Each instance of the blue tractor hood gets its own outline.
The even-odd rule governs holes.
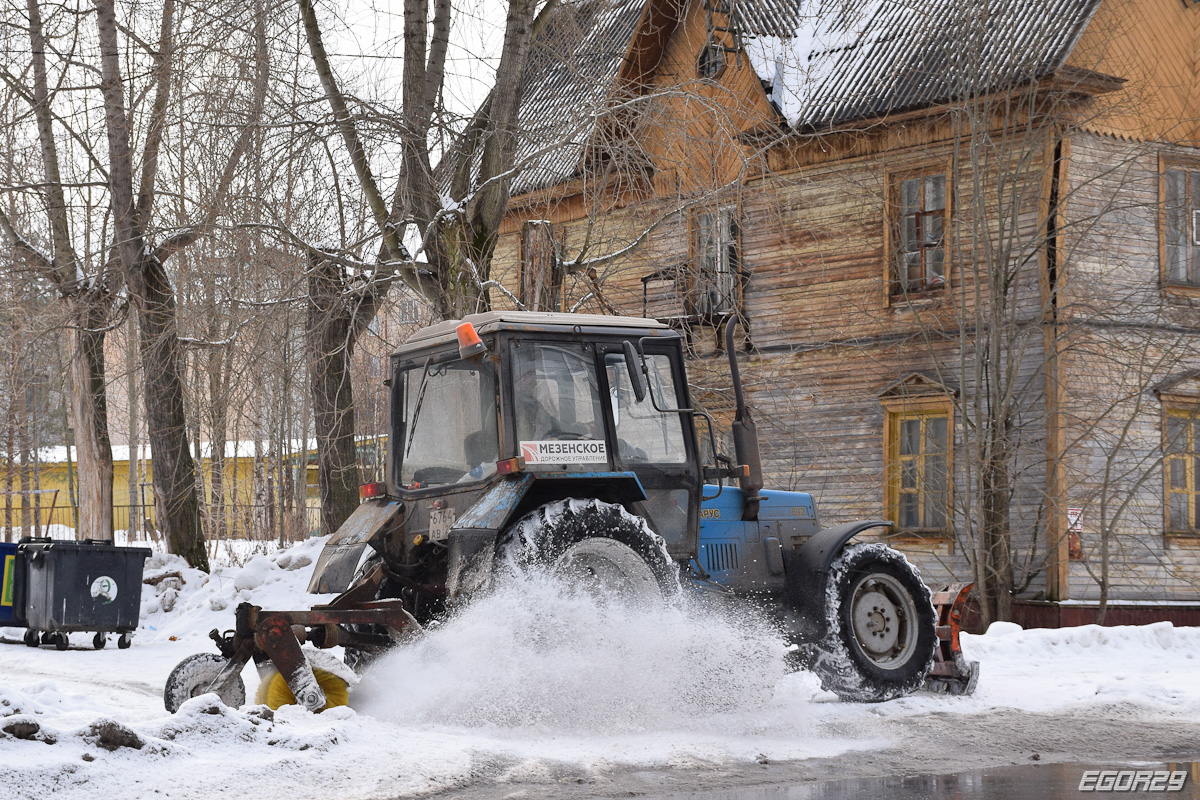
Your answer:
[[[817,520],[815,503],[811,493],[775,490],[760,490],[759,521],[785,521],[804,520],[812,523],[815,533]],[[716,498],[702,501],[701,522],[702,531],[706,522],[717,520],[728,522],[741,520],[743,504],[743,492],[739,487],[725,486]],[[717,486],[706,485],[703,492],[706,498],[717,494]]]

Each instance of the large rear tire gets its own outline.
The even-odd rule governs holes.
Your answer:
[[[801,660],[820,678],[823,688],[850,702],[880,702],[905,696],[921,688],[934,663],[937,649],[936,620],[929,588],[922,582],[918,570],[899,552],[880,543],[865,543],[848,546],[831,566],[826,585],[827,632],[821,641],[801,646]]]
[[[644,520],[632,514],[621,506],[600,501],[569,499],[546,504],[528,514],[505,531],[498,544],[497,568],[548,569],[571,578],[601,594],[630,599],[674,597],[679,591],[678,569],[666,550],[663,540],[648,527]]]

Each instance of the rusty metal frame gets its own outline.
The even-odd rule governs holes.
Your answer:
[[[933,692],[954,695],[968,695],[973,693],[978,682],[980,669],[979,661],[966,661],[961,649],[960,636],[963,613],[974,583],[955,583],[938,592],[934,592],[931,599],[938,616],[936,631],[938,642],[935,663],[925,683],[925,688]]]
[[[377,626],[387,630],[389,638],[421,629],[419,625],[405,607],[402,600],[374,600],[383,576],[382,566],[376,566],[362,581],[327,604],[302,611],[271,611],[246,603],[239,604],[236,613],[236,629],[230,634],[223,635],[215,630],[210,633],[228,662],[207,690],[220,694],[234,682],[246,664],[253,658],[257,662],[268,658],[284,677],[298,702],[314,712],[324,709],[327,701],[301,648],[306,640],[321,649],[339,645],[379,646],[378,635],[358,633],[343,626]]]

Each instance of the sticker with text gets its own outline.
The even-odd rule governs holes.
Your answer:
[[[580,440],[552,441],[524,441],[520,442],[521,454],[526,464],[539,464],[543,463],[564,464],[606,463],[608,459],[605,442],[601,440]]]

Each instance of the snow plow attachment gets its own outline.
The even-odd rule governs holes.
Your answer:
[[[978,681],[980,668],[978,661],[966,661],[961,649],[960,636],[962,618],[973,584],[969,583],[951,584],[941,591],[932,593],[932,600],[937,616],[937,629],[938,647],[935,655],[936,661],[925,682],[925,688],[932,692],[959,696],[973,694]]]
[[[202,656],[191,656],[179,665],[168,680],[163,696],[166,709],[173,713],[189,698],[209,692],[216,693],[226,704],[239,705],[246,693],[239,674],[251,658],[260,669],[274,666],[299,705],[317,713],[329,706],[320,668],[325,661],[304,650],[301,645],[307,643],[320,650],[341,645],[366,651],[379,651],[405,634],[420,631],[420,626],[404,607],[402,600],[375,600],[384,569],[377,565],[362,581],[327,604],[304,611],[269,611],[245,602],[236,609],[236,629],[222,633],[215,629],[210,634],[222,656],[205,655],[203,662],[194,662]],[[275,695],[286,694],[281,686],[275,686]]]

